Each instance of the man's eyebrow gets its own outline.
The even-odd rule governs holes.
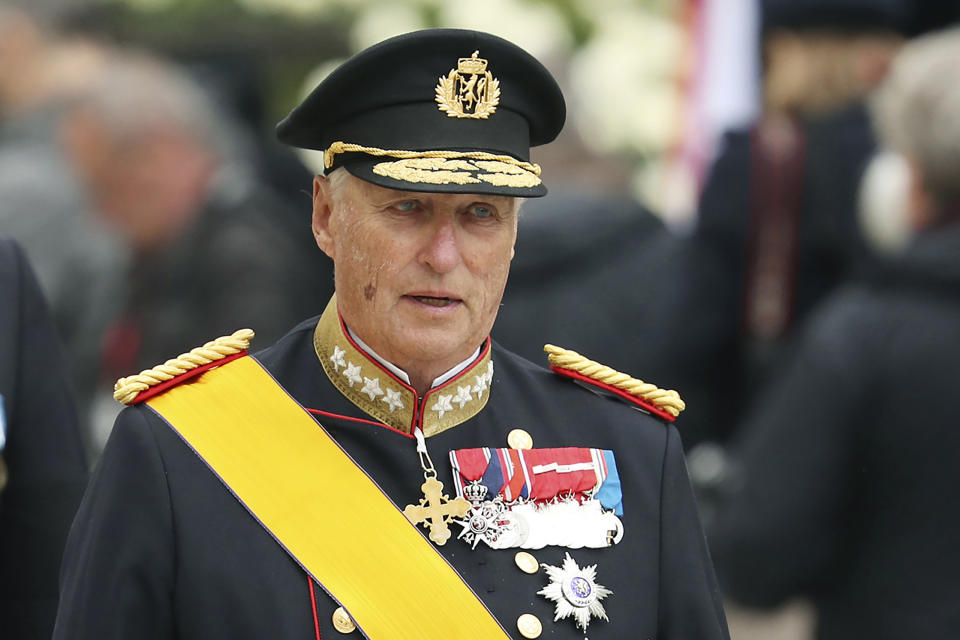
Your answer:
[[[409,192],[399,191],[394,192],[367,197],[367,202],[376,206],[383,206],[395,202],[412,200],[422,202],[426,199],[420,195]]]

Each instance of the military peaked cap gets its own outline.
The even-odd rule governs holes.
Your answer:
[[[529,197],[546,195],[538,166],[529,162],[530,147],[550,142],[559,134],[565,119],[565,102],[556,81],[541,63],[515,44],[483,32],[452,29],[430,29],[390,38],[353,56],[322,81],[276,128],[279,140],[294,146],[325,151],[324,165],[327,172],[342,166],[358,178],[388,188],[429,192],[482,193]]]

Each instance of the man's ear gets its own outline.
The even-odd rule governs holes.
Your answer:
[[[313,200],[312,231],[318,246],[329,258],[334,259],[334,245],[332,236],[330,232],[330,221],[333,209],[332,191],[329,179],[325,176],[318,175],[314,178],[313,189]]]
[[[510,260],[512,261],[515,256],[515,253],[518,239],[519,229],[519,222],[522,206],[525,199],[521,198],[516,198],[515,202],[515,206],[513,236],[513,243],[511,247]]]

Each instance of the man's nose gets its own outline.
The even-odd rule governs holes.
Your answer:
[[[441,218],[430,225],[429,234],[419,256],[420,262],[438,273],[445,273],[453,270],[462,261],[455,222],[447,218]]]

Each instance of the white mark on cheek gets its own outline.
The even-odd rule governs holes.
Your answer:
[[[351,270],[355,275],[355,279],[352,285],[362,292],[363,299],[368,303],[372,303],[375,299],[379,286],[380,278],[388,263],[383,257],[381,247],[370,239],[373,237],[358,220],[353,210],[347,210],[347,216],[353,215],[345,224],[344,228],[345,236],[350,243],[348,254],[351,265]]]

